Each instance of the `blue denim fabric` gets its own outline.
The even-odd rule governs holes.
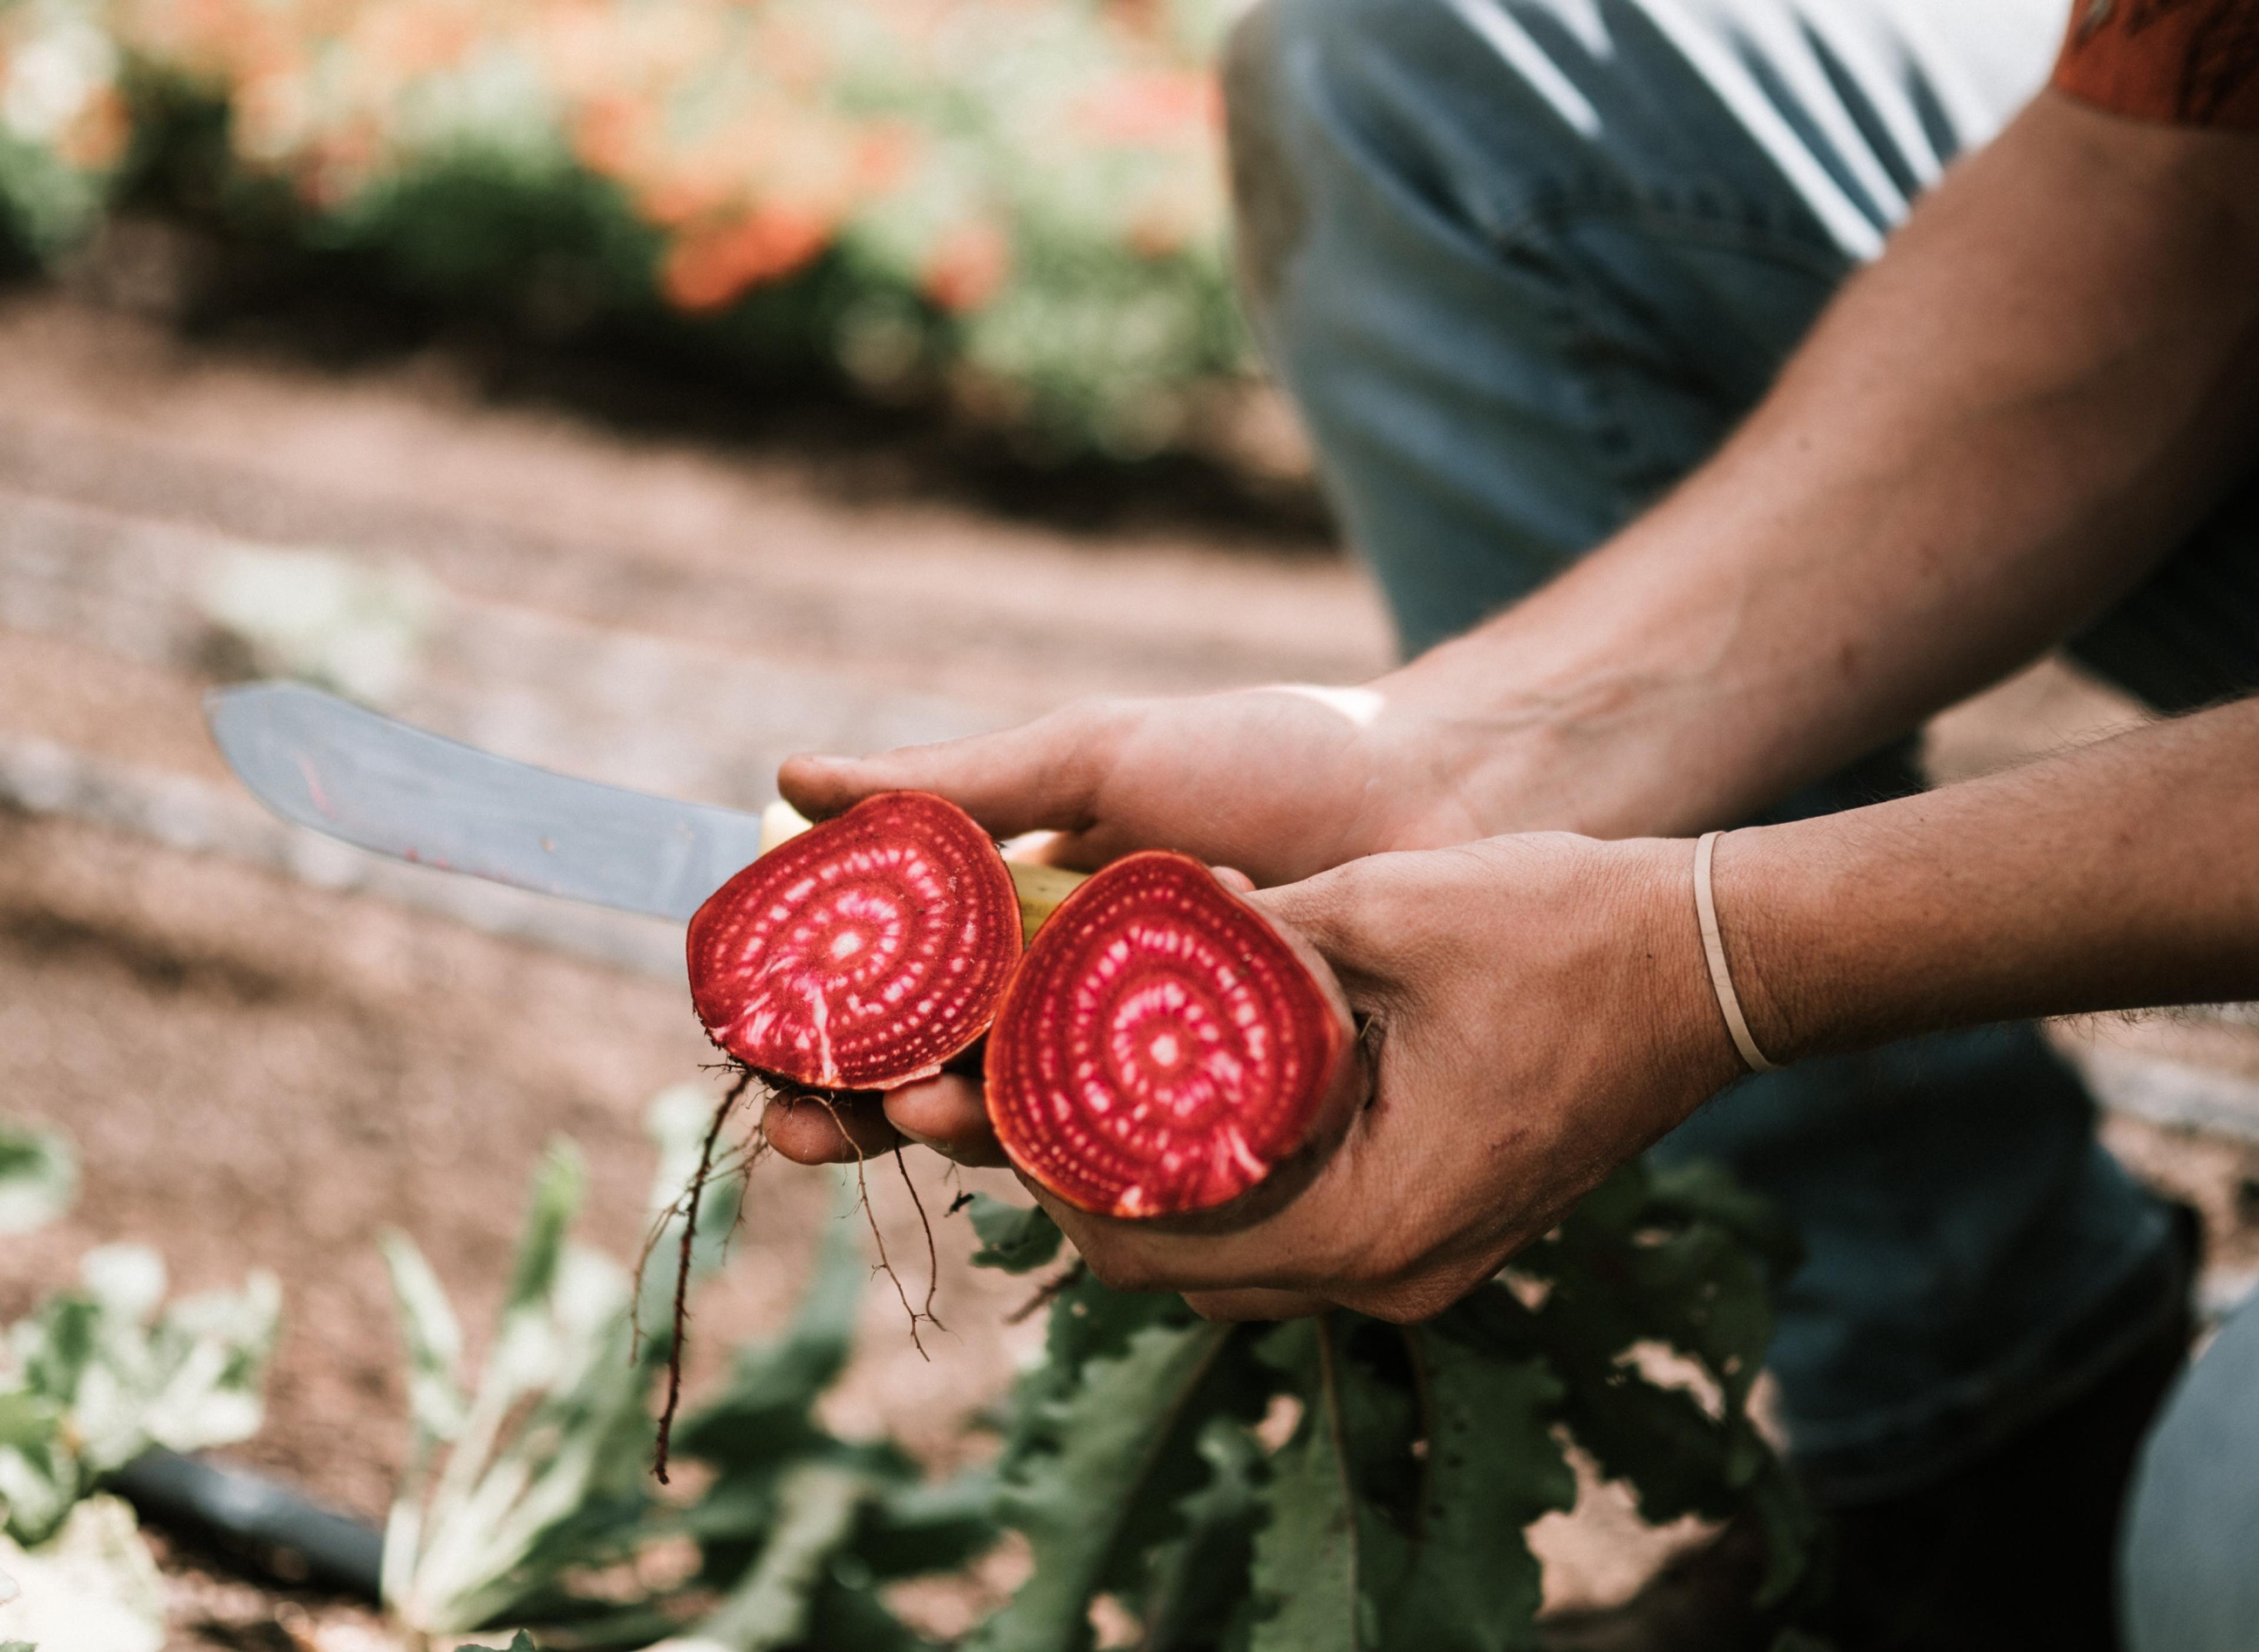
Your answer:
[[[1465,629],[1575,560],[1703,459],[1755,402],[1832,293],[1955,153],[1985,140],[2042,80],[2063,23],[2059,0],[1272,0],[1235,39],[1227,78],[1243,280],[1259,334],[1314,435],[1339,516],[1388,595],[1407,652]],[[1863,1500],[1934,1479],[2090,1382],[2167,1314],[2176,1272],[2162,1211],[2096,1143],[2091,1096],[2028,1024],[1912,1041],[1867,1055],[1810,1062],[1732,1088],[1657,1150],[1661,1156],[1714,1155],[1782,1203],[1801,1225],[1809,1260],[1783,1287],[1771,1360],[1798,1463],[1823,1496]],[[1915,784],[1899,751],[1784,803],[1783,815],[1825,812]]]
[[[2121,1590],[2127,1641],[2132,1652],[2248,1652],[2259,1642],[2259,1297],[2244,1302],[2170,1395],[2137,1469],[2127,1521]]]

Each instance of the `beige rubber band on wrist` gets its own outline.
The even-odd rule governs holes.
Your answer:
[[[1700,929],[1714,991],[1733,1043],[1751,1072],[1763,1073],[1778,1070],[1778,1065],[1768,1059],[1757,1047],[1739,1002],[1728,966],[1716,913],[1712,879],[1714,848],[1721,833],[1714,830],[1702,835],[1697,841],[1694,861],[1695,899]]]

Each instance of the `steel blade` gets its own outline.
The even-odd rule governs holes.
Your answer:
[[[686,921],[713,890],[759,853],[761,822],[756,815],[656,796],[561,774],[501,757],[373,712],[301,683],[260,682],[215,690],[204,698],[207,723],[225,760],[254,795],[271,810],[301,825],[387,856],[543,893],[635,912]]]

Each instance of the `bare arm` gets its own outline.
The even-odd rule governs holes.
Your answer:
[[[1721,841],[1715,878],[1730,965],[1762,1050],[1779,1059],[1874,1043],[1938,1027],[2017,1017],[2259,997],[2259,701],[2248,701],[2103,742],[2070,756],[1935,793],[1819,820],[1732,834]]]
[[[1614,542],[1528,602],[1400,674],[1415,697],[1483,708],[1458,730],[1482,815],[1503,826],[1569,826],[1606,836],[1725,825],[1906,730],[2088,623],[2145,573],[2259,456],[2259,135],[2200,132],[2131,123],[2048,93],[1921,203],[1881,260],[1849,283],[1753,417],[1711,462]]]
[[[1279,882],[1378,849],[1436,845],[1505,830],[1564,828],[1612,837],[1728,823],[1894,737],[2076,630],[2141,578],[2259,457],[2259,134],[2191,131],[2123,120],[2049,93],[1927,197],[1875,265],[1849,281],[1747,425],[1674,494],[1563,577],[1472,633],[1373,683],[1355,716],[1268,690],[1183,701],[1086,704],[1008,733],[856,762],[796,758],[782,779],[795,803],[823,813],[887,787],[925,787],[956,797],[1000,832],[1062,828],[1085,861],[1164,843]]]

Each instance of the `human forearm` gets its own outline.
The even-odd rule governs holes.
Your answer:
[[[1608,837],[1725,824],[1897,734],[2078,628],[2141,576],[2253,458],[2259,389],[2259,139],[2144,127],[2048,97],[1932,194],[1878,264],[1852,281],[1745,428],[1674,495],[1550,587],[1382,685],[1393,699],[1440,719],[1486,830],[1567,827]]]
[[[2249,701],[2145,730],[2005,774],[1842,815],[1729,834],[1718,847],[1714,880],[1729,965],[1760,1047],[1776,1059],[1872,1044],[1928,1029],[1999,1019],[2259,996],[2259,701]]]

